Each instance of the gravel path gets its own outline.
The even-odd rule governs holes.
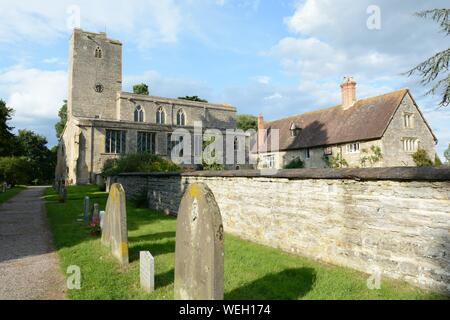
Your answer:
[[[52,246],[51,234],[48,227],[44,202],[41,198],[45,187],[32,187],[23,191],[13,198],[0,205],[0,300],[14,300],[18,299],[33,300],[64,299],[65,281],[59,267],[58,257]]]

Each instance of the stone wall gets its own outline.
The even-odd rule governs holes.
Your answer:
[[[124,174],[111,179],[123,184],[128,197],[138,190],[148,190],[149,204],[151,208],[168,213],[176,213],[182,195],[187,185],[193,182],[204,182],[211,188],[220,207],[226,232],[239,236],[245,239],[325,262],[352,268],[369,273],[381,271],[383,276],[403,280],[418,286],[450,293],[450,169],[418,168],[374,168],[370,169],[344,169],[340,170],[318,169],[283,170],[274,176],[264,176],[258,171],[198,172],[183,174]]]

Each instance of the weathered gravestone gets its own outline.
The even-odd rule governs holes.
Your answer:
[[[94,203],[93,207],[92,222],[94,224],[100,224],[100,216],[99,205],[98,203]]]
[[[148,293],[150,293],[154,291],[154,259],[150,252],[146,251],[141,251],[140,254],[140,285],[143,290]]]
[[[84,206],[83,204],[84,212],[84,219],[87,223],[89,220],[89,215],[90,203],[90,199],[87,195],[84,199]]]
[[[175,264],[175,300],[223,300],[224,262],[224,232],[220,210],[210,189],[203,183],[195,183],[188,187],[181,201],[177,218]]]
[[[102,244],[110,247],[113,255],[118,259],[122,266],[127,266],[129,262],[128,251],[127,226],[126,201],[124,189],[121,184],[113,184],[110,189],[109,196],[107,202],[103,225],[102,240]]]
[[[7,184],[5,181],[2,185],[2,193],[5,193],[7,190]]]

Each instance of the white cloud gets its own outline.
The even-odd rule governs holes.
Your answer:
[[[265,85],[269,84],[271,80],[271,77],[267,76],[258,76],[254,78],[258,83]]]
[[[67,96],[67,73],[64,71],[47,71],[36,69],[31,69],[20,66],[17,66],[0,72],[0,96],[6,100],[8,106],[15,110],[14,119],[14,123],[18,123],[22,126],[37,123],[41,120],[56,119],[58,111],[62,104],[62,102]]]

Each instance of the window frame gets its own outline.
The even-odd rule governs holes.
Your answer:
[[[145,113],[143,107],[141,105],[137,105],[135,108],[134,115],[134,122],[141,123],[145,122]]]
[[[403,115],[403,124],[404,128],[409,129],[415,128],[414,127],[415,123],[414,123],[415,121],[414,113],[410,112],[404,112]]]
[[[99,46],[97,46],[94,53],[95,58],[102,59],[103,57],[103,51],[101,47]]]
[[[126,154],[127,142],[126,140],[127,136],[127,131],[125,130],[109,129],[105,129],[105,153],[108,154],[113,154],[117,155],[122,154]]]
[[[304,158],[309,160],[310,158],[311,160],[311,149],[309,148],[305,148],[304,151]]]
[[[416,153],[419,148],[419,140],[418,138],[410,137],[404,137],[401,139],[402,143],[403,151],[407,153]]]
[[[346,146],[346,153],[349,154],[355,154],[360,153],[360,142],[351,142],[353,143],[348,143]]]
[[[179,109],[176,116],[177,118],[176,120],[177,126],[186,126],[187,121],[186,116],[186,114],[183,109]]]
[[[136,144],[136,149],[138,153],[143,153],[156,154],[156,132],[146,131],[137,131]],[[145,138],[145,148],[142,147],[143,143],[142,139],[143,135]]]
[[[163,107],[159,107],[156,112],[156,123],[160,125],[165,125],[166,123],[166,113]]]

